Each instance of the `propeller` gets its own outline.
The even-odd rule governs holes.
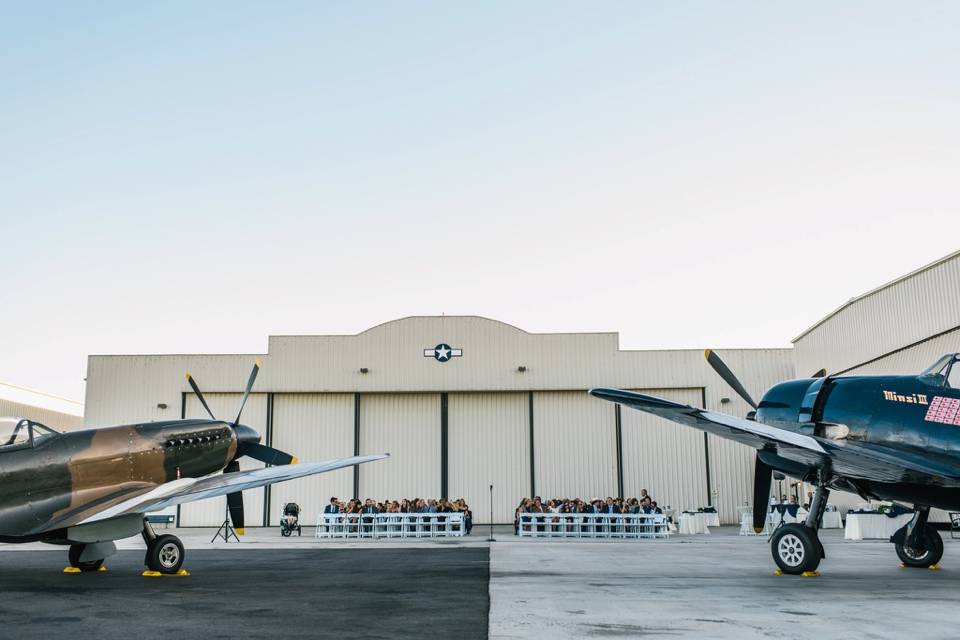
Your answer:
[[[236,418],[230,425],[237,440],[237,452],[224,469],[223,473],[234,473],[240,470],[238,458],[245,456],[250,457],[271,466],[296,464],[297,458],[278,449],[260,444],[261,436],[255,429],[239,422],[244,408],[260,369],[260,360],[257,358],[246,384]],[[244,508],[242,492],[238,491],[227,495],[227,503],[231,521],[238,535],[244,535]],[[204,408],[213,420],[217,420],[193,377],[187,372],[186,378],[191,388]]]
[[[764,529],[766,517],[766,503],[769,496],[772,480],[772,468],[762,461],[758,452],[755,457],[754,488],[753,526],[756,533],[761,533]],[[759,407],[734,374],[714,351],[707,349],[705,355],[707,362],[729,386],[755,410]]]
[[[742,398],[755,410],[759,407],[737,378],[715,352],[708,348],[705,352],[706,360],[721,378]]]
[[[772,468],[762,461],[758,453],[755,459],[754,488],[754,505],[752,518],[753,520],[752,524],[755,532],[759,534],[764,530],[767,513],[766,502],[770,492],[772,480]]]
[[[227,502],[230,519],[235,531],[239,535],[244,535],[244,505],[242,492],[237,492],[227,494]],[[225,474],[239,472],[239,461],[236,458],[227,465],[223,472]]]

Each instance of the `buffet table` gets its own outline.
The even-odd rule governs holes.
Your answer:
[[[843,528],[843,523],[840,511],[825,511],[822,518],[821,528],[826,529],[839,529]]]
[[[753,531],[752,512],[741,510],[741,518],[740,535],[764,535],[768,534],[782,523],[805,523],[808,513],[805,509],[799,508],[795,516],[791,516],[788,512],[781,513],[776,510],[769,512],[763,531],[759,534]],[[839,529],[844,527],[840,511],[828,511],[823,514],[821,529]]]
[[[719,526],[719,521],[717,513],[687,512],[683,512],[679,517],[679,533],[691,535],[698,534],[710,534],[708,526]],[[716,524],[708,524],[714,522],[715,520]]]
[[[899,529],[909,523],[913,516],[911,512],[894,517],[890,517],[882,513],[858,513],[848,512],[846,522],[844,538],[851,540],[876,539],[887,539]]]

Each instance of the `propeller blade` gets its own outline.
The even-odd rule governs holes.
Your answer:
[[[297,458],[280,450],[267,446],[256,443],[244,443],[240,450],[239,455],[245,455],[272,466],[278,466],[297,463]]]
[[[233,424],[238,424],[244,407],[258,374],[260,367],[260,359],[258,358],[255,362],[247,383],[244,392],[236,418]]]
[[[822,368],[816,372],[810,377],[815,378],[819,378],[826,377],[827,373],[825,369]]]
[[[237,492],[227,494],[227,499],[231,522],[236,533],[241,536],[244,535],[244,505],[242,492]]]
[[[764,530],[767,516],[767,505],[769,498],[772,479],[772,467],[763,462],[757,454],[755,461],[753,521],[753,527],[755,532],[759,534]]]
[[[758,408],[757,404],[732,372],[713,350],[707,349],[705,353],[706,360],[711,366],[730,387],[754,409]]]
[[[244,535],[244,505],[242,492],[238,491],[233,493],[227,494],[227,503],[231,522],[234,529],[238,535]],[[228,464],[222,473],[233,473],[239,471],[239,462],[235,459]]]
[[[213,413],[210,409],[206,402],[204,397],[199,388],[192,377],[190,373],[186,373],[186,378],[189,384],[198,398],[202,405],[213,420],[217,420]]]

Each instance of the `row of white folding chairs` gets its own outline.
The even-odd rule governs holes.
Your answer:
[[[519,513],[518,535],[522,537],[549,538],[661,538],[670,536],[669,526],[665,516],[661,514],[594,514],[572,513]]]
[[[368,514],[334,513],[322,513],[317,517],[316,538],[421,538],[463,536],[465,532],[464,513],[390,513]]]

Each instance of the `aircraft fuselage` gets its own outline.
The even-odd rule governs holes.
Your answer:
[[[211,420],[180,420],[147,423],[78,431],[40,438],[33,444],[7,450],[0,449],[0,539],[8,541],[54,537],[58,528],[73,525],[90,512],[108,507],[181,477],[199,477],[222,470],[235,456],[238,444],[236,434],[229,423]]]
[[[934,376],[859,376],[794,380],[777,384],[766,393],[759,404],[755,419],[761,423],[854,446],[860,444],[881,449],[892,455],[915,455],[932,462],[960,466],[960,391],[941,384]],[[859,493],[865,497],[925,505],[951,510],[960,509],[960,490],[923,482],[911,483],[908,477],[902,481],[888,483],[844,478],[830,484],[835,488]],[[764,456],[764,460],[783,473],[800,478],[812,471],[771,456]]]

